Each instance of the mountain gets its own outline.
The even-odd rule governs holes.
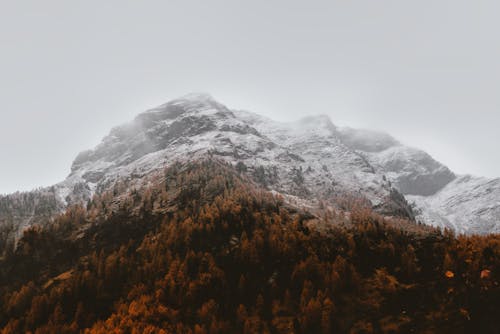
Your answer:
[[[456,178],[431,196],[407,196],[408,200],[415,203],[419,211],[419,218],[428,224],[440,227],[446,227],[461,233],[475,234],[500,233],[500,224],[498,223],[500,215],[500,179],[491,179],[466,175]]]
[[[95,193],[101,193],[120,181],[139,185],[146,176],[159,171],[177,161],[193,161],[207,156],[216,157],[236,166],[271,191],[281,194],[290,203],[313,209],[324,206],[347,208],[357,201],[385,215],[403,217],[439,227],[451,228],[460,233],[491,233],[500,231],[500,196],[500,180],[457,175],[423,151],[403,145],[387,134],[373,131],[336,127],[327,116],[310,116],[295,122],[278,122],[250,112],[230,109],[206,94],[190,94],[140,114],[130,123],[114,128],[95,149],[79,153],[71,168],[71,173],[66,180],[48,189],[43,189],[31,196],[37,197],[50,192],[57,199],[44,209],[47,214],[59,211],[69,205],[88,202]],[[0,214],[0,221],[14,221],[15,226],[28,226],[36,217],[32,210],[17,215],[7,214],[4,208]],[[4,195],[0,202],[9,203],[13,197]]]
[[[140,179],[152,172],[161,169],[175,161],[195,160],[208,155],[217,157],[240,167],[269,189],[280,193],[307,206],[316,206],[319,201],[347,195],[357,198],[362,198],[376,207],[385,208],[390,212],[389,207],[393,207],[408,217],[412,213],[382,175],[377,174],[363,156],[343,144],[336,128],[326,116],[312,117],[288,124],[275,122],[255,114],[229,109],[206,95],[190,95],[170,102],[139,115],[130,123],[116,128],[93,150],[80,153],[73,164],[71,173],[67,180],[56,186],[62,200],[71,203],[83,196],[90,198],[91,194],[102,191],[120,179]]]
[[[417,219],[443,217],[434,223],[446,226],[446,216],[467,211],[476,225],[476,216],[495,221],[491,207],[478,212],[470,209],[495,200],[497,181],[455,175],[424,152],[404,146],[386,134],[337,127],[325,116],[309,117],[293,123],[275,122],[252,113],[229,109],[206,95],[189,95],[139,115],[131,123],[115,128],[95,149],[78,154],[67,180],[48,188],[0,197],[0,333],[178,333],[212,334],[221,333],[497,333],[500,325],[500,235],[456,235],[451,231],[417,223]]]
[[[472,333],[498,333],[499,319],[500,241],[498,235],[460,237],[406,220],[390,220],[361,207],[353,208],[348,215],[329,210],[319,217],[306,210],[290,205],[279,195],[271,193],[245,173],[218,159],[206,157],[199,161],[175,162],[141,187],[118,186],[94,197],[85,208],[73,206],[44,227],[26,229],[14,250],[0,258],[0,331],[5,334],[16,333],[221,333]]]

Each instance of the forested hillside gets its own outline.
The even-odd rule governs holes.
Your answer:
[[[328,208],[313,212],[292,206],[279,197],[261,188],[228,164],[211,160],[172,165],[143,184],[132,186],[125,181],[119,182],[109,191],[90,200],[85,207],[75,206],[49,224],[27,230],[13,251],[6,252],[0,264],[0,333],[370,333],[498,333],[500,329],[500,236],[457,236],[407,221],[384,218],[354,203],[349,212]]]

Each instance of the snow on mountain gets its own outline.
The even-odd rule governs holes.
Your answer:
[[[245,120],[260,131],[264,135],[285,151],[286,155],[281,154],[271,161],[272,163],[281,162],[281,168],[287,170],[292,166],[299,170],[303,171],[306,186],[314,193],[334,193],[340,190],[353,194],[364,195],[375,205],[381,204],[390,191],[390,185],[379,175],[375,174],[371,166],[366,162],[364,158],[344,145],[338,136],[337,130],[328,117],[324,116],[310,117],[291,123],[280,123],[246,112],[239,111],[237,114],[239,118]]]
[[[196,95],[192,94],[170,102],[139,115],[133,122],[114,129],[95,150],[83,152],[77,157],[72,167],[72,172],[62,189],[68,189],[74,184],[88,184],[90,189],[101,190],[118,179],[132,175],[140,176],[163,167],[174,161],[191,159],[209,154],[234,164],[244,164],[256,179],[270,189],[287,195],[298,196],[308,201],[314,201],[348,195],[363,198],[382,210],[387,205],[395,205],[394,191],[381,175],[376,174],[364,157],[345,146],[340,139],[336,128],[326,116],[311,117],[292,123],[279,123],[248,112],[230,110],[207,95]],[[395,206],[406,205],[398,202]]]
[[[113,129],[95,149],[80,153],[75,160],[68,179],[52,187],[61,206],[88,200],[93,194],[107,189],[120,179],[137,180],[176,161],[185,161],[210,156],[225,160],[251,175],[264,186],[289,198],[299,199],[303,205],[314,206],[324,201],[338,205],[338,199],[349,197],[360,198],[384,214],[414,217],[406,198],[416,205],[419,220],[436,226],[451,227],[460,232],[485,233],[498,231],[500,214],[500,181],[468,177],[459,177],[423,151],[403,145],[389,135],[379,132],[336,127],[327,116],[312,116],[293,122],[278,122],[250,112],[230,109],[206,94],[190,94],[140,114],[131,122]]]
[[[428,196],[434,194],[457,177],[448,168],[435,160],[428,154],[424,151],[403,145],[390,136],[385,134],[367,130],[356,130],[347,128],[341,130],[343,141],[351,148],[357,151],[364,156],[375,169],[377,173],[384,174],[393,184],[400,191],[406,195],[417,195]]]
[[[434,226],[452,229],[460,233],[500,233],[500,179],[491,179],[475,177],[469,175],[457,176],[445,166],[435,160],[428,154],[421,150],[405,146],[386,134],[365,130],[358,130],[346,128],[340,130],[345,143],[351,148],[356,150],[366,158],[378,173],[384,174],[400,192],[404,194],[408,201],[415,205],[415,211],[417,220]]]
[[[416,204],[419,212],[419,219],[428,224],[440,227],[452,229],[460,233],[472,234],[473,233],[481,234],[488,233],[500,233],[500,179],[489,179],[467,175],[458,177],[447,185],[442,190],[431,196],[407,196],[408,200]]]

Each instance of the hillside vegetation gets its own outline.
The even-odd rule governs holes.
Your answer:
[[[349,214],[335,209],[312,213],[289,205],[283,199],[264,190],[229,165],[216,161],[207,160],[194,163],[175,164],[139,187],[120,181],[112,190],[93,198],[85,207],[75,206],[43,228],[34,227],[26,231],[14,250],[6,252],[0,263],[0,333],[343,333],[498,333],[500,326],[500,236],[458,236],[402,220],[387,220],[365,208],[354,206]]]

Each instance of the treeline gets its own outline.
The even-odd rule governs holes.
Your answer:
[[[281,198],[261,190],[231,167],[215,161],[174,165],[146,185],[137,188],[125,183],[119,184],[110,192],[94,198],[85,208],[75,206],[45,229],[34,228],[27,231],[15,250],[0,263],[0,328],[2,333],[348,333],[498,333],[500,308],[499,268],[500,240],[498,236],[468,237],[417,226],[411,222],[386,220],[366,209],[356,209],[348,216],[328,212],[317,216],[286,205]]]
[[[28,192],[19,192],[8,195],[0,195],[0,259],[5,256],[5,252],[12,250],[16,237],[18,231],[20,227],[29,222],[34,224],[41,223],[62,210],[62,205],[57,198],[56,191],[54,187],[39,189]]]

